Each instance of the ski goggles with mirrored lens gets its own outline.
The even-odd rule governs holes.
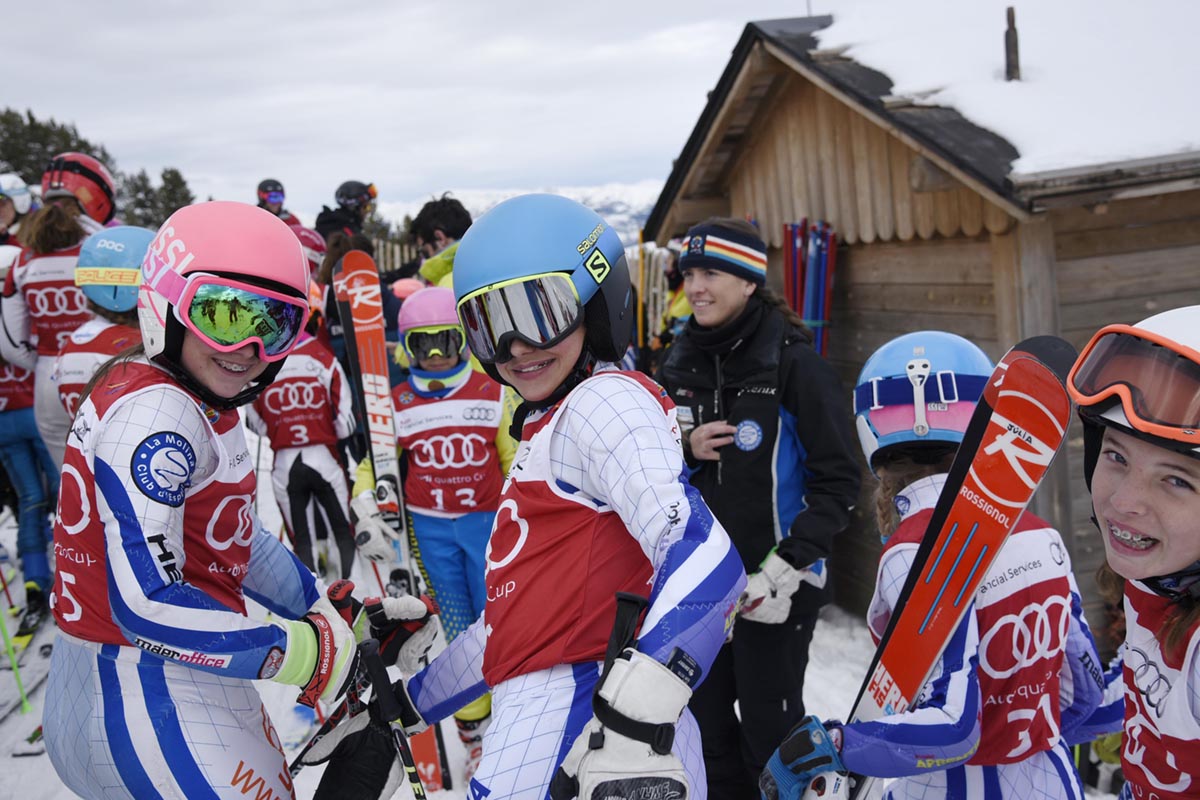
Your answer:
[[[272,191],[266,193],[264,198],[267,203],[276,204],[282,204],[285,199],[285,194],[281,191]]]
[[[511,359],[510,341],[518,339],[536,348],[553,347],[578,327],[583,317],[583,308],[576,289],[568,274],[562,273],[548,273],[487,286],[463,298],[458,304],[459,315],[471,350],[480,361],[491,363],[505,363]]]
[[[1097,332],[1079,357],[1068,376],[1069,393],[1076,404],[1082,407],[1091,406],[1110,398],[1119,398],[1129,424],[1137,430],[1150,435],[1196,445],[1200,428],[1200,353],[1154,333],[1127,325],[1110,325]]]
[[[233,352],[248,343],[257,343],[260,359],[270,362],[284,358],[294,346],[307,321],[310,311],[306,298],[294,297],[240,281],[206,273],[194,273],[184,277],[167,270],[153,288],[172,303],[176,319],[208,345],[220,352]]]
[[[404,342],[405,347],[412,358],[418,361],[436,357],[451,357],[461,354],[464,344],[462,330],[456,326],[437,329],[424,329],[408,331],[405,335]]]

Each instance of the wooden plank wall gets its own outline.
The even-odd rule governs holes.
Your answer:
[[[1002,233],[1012,227],[1013,218],[968,187],[950,180],[951,188],[939,191],[914,192],[911,187],[910,170],[918,153],[892,134],[826,92],[798,76],[792,76],[755,123],[754,134],[729,173],[729,195],[732,215],[756,219],[768,245],[776,248],[782,245],[782,224],[803,219],[831,221],[843,242],[848,244],[963,236],[973,238],[985,232]]]
[[[1001,354],[996,335],[990,243],[987,234],[971,238],[919,240],[844,247],[835,283],[829,358],[839,373],[847,399],[847,414],[852,412],[850,394],[865,361],[879,346],[899,335],[922,329],[937,329],[958,333],[978,343],[994,359]],[[834,593],[838,604],[854,612],[864,613],[874,584],[880,544],[874,521],[874,478],[862,463],[864,483],[852,526],[838,538],[833,561]]]
[[[1056,274],[1062,335],[1078,348],[1084,347],[1098,328],[1111,323],[1134,323],[1157,312],[1185,305],[1200,304],[1200,190],[1124,201],[1092,209],[1082,208],[1050,212],[1055,234]],[[1085,598],[1088,616],[1093,628],[1102,628],[1106,617],[1092,577],[1104,561],[1102,540],[1090,521],[1091,507],[1083,476],[1082,426],[1076,420],[1071,427],[1067,451],[1071,500],[1068,538],[1076,575]]]

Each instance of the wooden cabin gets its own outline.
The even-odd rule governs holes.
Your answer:
[[[712,214],[754,218],[770,248],[769,282],[781,286],[783,225],[804,218],[829,220],[841,240],[830,323],[828,356],[845,382],[849,415],[850,391],[867,356],[894,336],[920,329],[944,329],[974,340],[995,360],[1018,340],[1034,334],[1057,333],[1081,348],[1101,324],[1136,321],[1160,310],[1200,302],[1200,153],[1032,175],[1012,175],[1015,147],[950,108],[916,104],[913,98],[892,96],[889,78],[836,52],[821,51],[815,33],[832,22],[828,16],[749,23],[678,159],[644,228],[645,241],[661,244]],[[1090,502],[1082,477],[1082,436],[1076,420],[1067,447],[1031,505],[1063,531],[1094,627],[1102,627],[1105,619],[1092,577],[1103,560],[1103,546],[1090,520]],[[864,467],[865,488],[855,525],[840,538],[832,565],[837,603],[862,612],[872,590],[880,543],[868,512],[873,482]]]

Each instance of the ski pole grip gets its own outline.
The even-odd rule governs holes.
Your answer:
[[[649,600],[642,596],[626,592],[616,592],[616,610],[613,627],[606,650],[604,672],[607,673],[613,662],[626,648],[633,646],[636,642],[637,627],[643,610],[649,606]]]
[[[386,667],[379,652],[379,642],[375,639],[366,639],[360,646],[361,657],[374,690],[374,696],[378,701],[380,711],[384,720],[391,721],[400,719],[403,715],[403,707],[396,699]]]

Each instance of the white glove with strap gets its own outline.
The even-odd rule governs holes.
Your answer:
[[[395,665],[406,675],[413,675],[423,667],[421,662],[433,645],[440,627],[438,616],[439,609],[435,601],[426,595],[418,597],[409,595],[400,597],[368,598],[364,606],[369,619],[371,636],[379,641],[380,653],[386,665]]]
[[[372,493],[368,491],[360,493],[352,499],[350,504],[351,520],[355,533],[355,544],[362,556],[372,561],[383,562],[396,560],[397,554],[391,542],[396,539],[396,533],[383,519],[381,513]]]
[[[300,620],[277,620],[273,623],[285,630],[287,641],[281,662],[268,661],[260,672],[260,678],[303,687],[297,702],[312,707],[320,700],[336,700],[344,694],[355,677],[358,655],[353,631],[327,598],[323,597],[311,606],[306,617]]]
[[[824,586],[826,575],[823,560],[815,563],[812,567],[801,569],[793,567],[772,549],[760,565],[759,570],[750,575],[741,602],[740,615],[747,620],[769,624],[780,624],[786,621],[791,611],[792,597],[802,582],[808,582],[819,588]]]
[[[616,659],[593,697],[594,718],[585,725],[553,779],[551,786],[551,800],[563,800],[576,796],[582,800],[596,800],[624,798],[668,797],[685,800],[689,793],[688,779],[681,761],[672,751],[676,724],[692,693],[687,684],[661,663],[636,651],[626,650]]]

